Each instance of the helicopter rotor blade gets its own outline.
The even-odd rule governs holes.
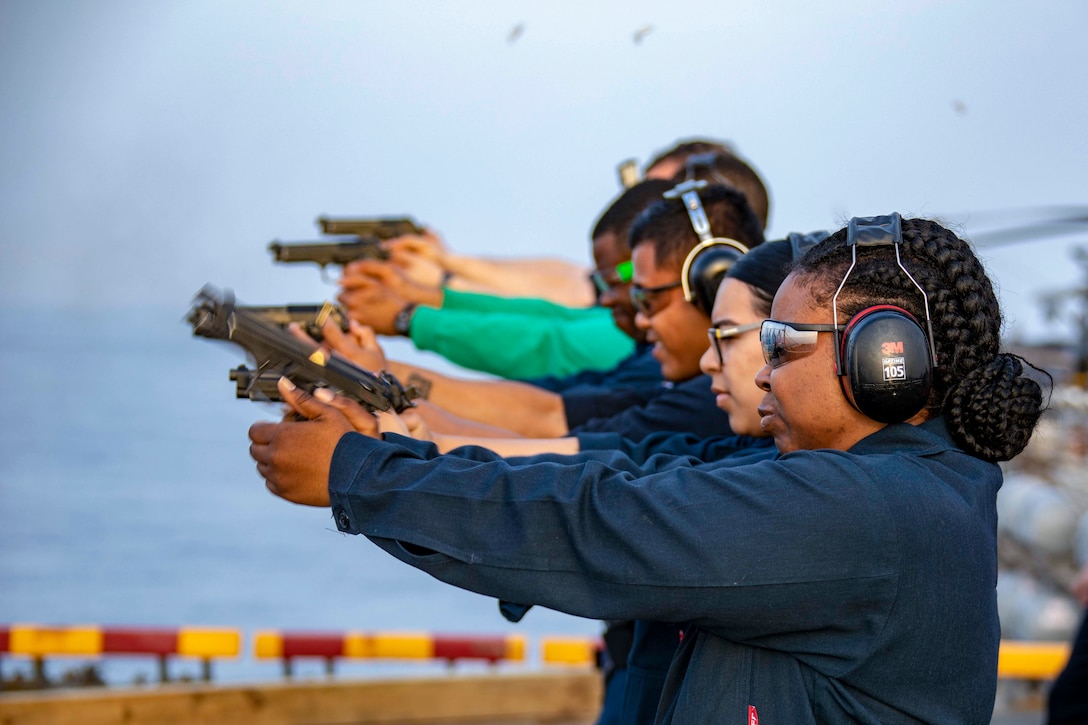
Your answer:
[[[993,247],[1014,243],[1045,240],[1088,231],[1088,205],[1055,205],[1020,209],[985,212],[970,215],[970,220],[964,223],[965,227],[979,229],[968,234],[977,247]]]

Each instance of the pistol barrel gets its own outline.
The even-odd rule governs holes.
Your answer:
[[[362,259],[388,259],[388,254],[377,237],[366,237],[352,236],[349,240],[334,242],[283,242],[276,240],[268,245],[275,261],[286,263],[313,262],[323,267],[330,264],[343,265]]]
[[[324,234],[351,234],[367,237],[373,237],[384,240],[406,235],[416,235],[424,233],[424,228],[420,226],[410,217],[390,217],[332,218],[325,216],[320,216],[316,221]]]

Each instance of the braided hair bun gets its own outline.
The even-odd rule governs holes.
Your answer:
[[[988,461],[1009,460],[1025,448],[1044,409],[1050,377],[1018,356],[1000,352],[1002,315],[992,283],[970,245],[937,222],[923,219],[902,219],[901,263],[927,293],[938,367],[933,370],[933,388],[925,411],[928,416],[944,415],[951,437],[967,453]],[[905,308],[921,320],[926,316],[922,295],[902,271],[889,247],[858,247],[856,265],[839,296],[839,319],[848,319],[872,304],[890,304]],[[847,231],[842,229],[815,247],[794,265],[794,271],[805,278],[816,302],[829,305],[852,260],[847,242]]]

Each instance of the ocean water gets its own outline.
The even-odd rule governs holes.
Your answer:
[[[216,681],[249,681],[279,678],[279,663],[252,659],[252,634],[261,629],[399,631],[527,635],[532,643],[541,635],[594,635],[601,625],[537,607],[517,626],[502,620],[494,600],[448,586],[393,559],[363,538],[339,534],[327,510],[293,506],[267,493],[249,457],[247,429],[255,420],[279,418],[279,407],[236,399],[227,371],[245,360],[239,347],[192,337],[184,299],[177,307],[96,312],[40,309],[0,310],[0,395],[6,415],[0,434],[0,624],[238,627],[243,633],[243,655],[236,660],[217,661],[213,668]],[[140,675],[155,677],[151,658],[108,659],[101,668],[110,683],[122,683]],[[171,675],[197,675],[199,663],[181,658],[171,662]],[[393,342],[386,351],[401,357],[417,356],[408,343]],[[28,666],[18,658],[4,658],[4,677]],[[82,662],[57,658],[49,661],[50,674]],[[349,665],[337,671],[385,671],[390,665]]]

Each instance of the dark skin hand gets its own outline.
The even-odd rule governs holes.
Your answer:
[[[295,503],[313,506],[329,506],[328,480],[332,455],[341,437],[347,432],[356,431],[372,437],[379,437],[378,421],[376,417],[354,402],[325,390],[317,390],[314,396],[302,390],[285,378],[281,378],[278,388],[289,410],[284,420],[278,423],[258,422],[249,429],[251,457],[256,461],[258,473],[265,479],[267,488],[274,494]]]

